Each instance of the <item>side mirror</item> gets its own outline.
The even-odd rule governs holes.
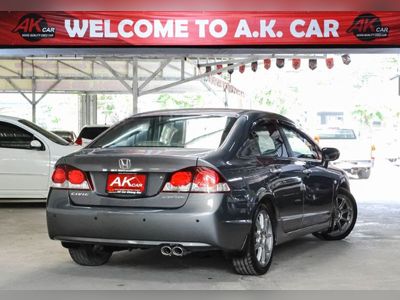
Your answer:
[[[43,146],[40,141],[36,140],[32,140],[30,144],[31,149],[40,150],[44,147]]]
[[[334,148],[323,148],[322,151],[322,162],[324,167],[327,167],[329,162],[337,160],[340,156],[340,153],[338,149]]]

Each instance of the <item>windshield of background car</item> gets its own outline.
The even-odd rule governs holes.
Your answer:
[[[19,120],[20,123],[30,128],[39,133],[43,136],[47,138],[49,140],[57,144],[61,145],[65,145],[65,146],[69,145],[69,143],[60,137],[55,134],[50,132],[31,122],[26,120]]]
[[[327,129],[329,130],[324,130],[318,131],[317,136],[318,134],[319,139],[356,139],[356,136],[353,130],[349,129]]]
[[[222,144],[237,118],[222,116],[196,115],[174,115],[164,116],[159,116],[139,117],[128,119],[114,127],[88,147],[91,148],[108,148],[131,147],[162,147],[185,148],[208,149],[216,149]]]
[[[83,128],[79,135],[79,137],[86,139],[94,140],[94,139],[109,128],[110,127],[86,127],[84,128]]]

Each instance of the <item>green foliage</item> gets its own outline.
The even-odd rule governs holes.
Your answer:
[[[169,94],[161,94],[158,98],[156,102],[160,104],[161,108],[191,108],[202,107],[204,104],[204,100],[202,96],[200,95],[179,95],[179,97],[176,97]]]
[[[377,120],[379,121],[383,121],[384,117],[383,113],[379,111],[374,111],[367,108],[361,105],[357,105],[355,109],[352,113],[352,116],[362,125],[370,127],[372,124],[372,122]]]
[[[297,113],[301,111],[297,96],[298,91],[297,87],[293,87],[283,91],[279,90],[264,90],[255,95],[255,102],[264,109],[273,112],[283,115],[287,116],[293,113]]]
[[[115,108],[115,106],[113,102],[113,97],[109,95],[102,95],[98,96],[98,111],[99,113],[104,115],[105,117],[105,123],[107,122],[107,118],[111,116],[114,112]]]
[[[52,116],[54,114],[53,111],[53,107],[50,105],[46,105],[44,109],[45,114],[49,116]],[[50,121],[51,121],[52,124],[56,125],[60,123],[61,119],[61,118],[57,116],[53,116]],[[46,125],[45,127],[47,127]]]

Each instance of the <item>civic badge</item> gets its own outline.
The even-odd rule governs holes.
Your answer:
[[[123,158],[119,160],[119,168],[125,170],[127,170],[131,168],[131,160],[126,158]]]

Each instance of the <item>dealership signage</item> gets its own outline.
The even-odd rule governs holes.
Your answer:
[[[138,46],[297,46],[301,45],[328,46],[400,46],[400,12],[134,12],[87,12],[0,12],[0,46]]]

